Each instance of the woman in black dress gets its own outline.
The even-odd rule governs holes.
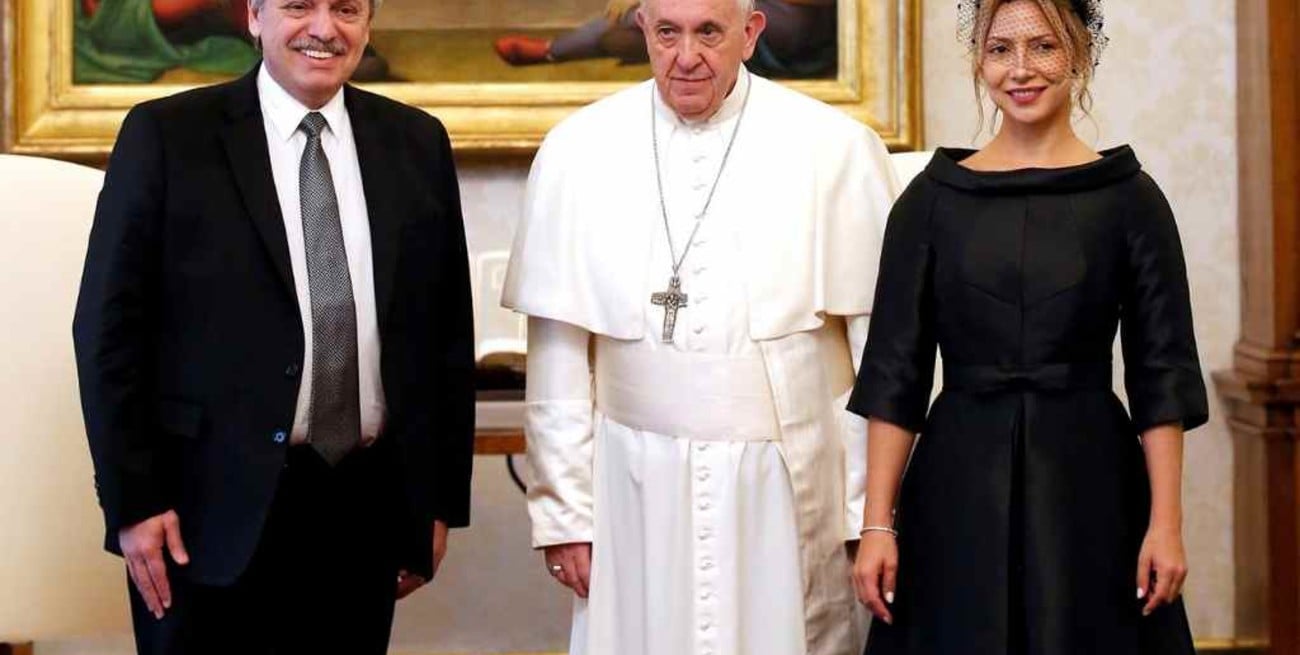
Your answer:
[[[1207,421],[1207,403],[1194,340],[1184,259],[1170,206],[1128,146],[1095,153],[1072,131],[1072,111],[1080,107],[1102,43],[1098,0],[962,0],[970,24],[974,73],[1003,116],[997,136],[979,152],[943,148],[899,200],[888,222],[870,334],[849,409],[869,418],[868,507],[853,576],[859,596],[875,616],[867,648],[868,655],[997,655],[1015,654],[1193,655],[1193,646],[1180,594],[1185,575],[1180,489],[1183,433]],[[1117,327],[1121,334],[1129,414],[1111,391],[1112,346]],[[927,415],[937,346],[943,350],[944,389]]]

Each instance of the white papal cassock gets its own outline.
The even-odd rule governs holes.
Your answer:
[[[857,619],[843,542],[857,537],[865,475],[864,426],[843,410],[869,314],[883,226],[897,186],[877,135],[833,109],[742,71],[740,80],[716,115],[700,123],[683,122],[659,100],[650,81],[582,109],[549,134],[534,162],[502,303],[530,316],[526,433],[535,482],[528,491],[534,547],[585,541],[594,543],[590,598],[576,603],[570,653],[591,655],[858,654],[865,628]],[[721,164],[733,127],[740,130],[713,200],[679,274],[688,305],[679,312],[674,341],[661,340],[664,308],[651,304],[651,293],[666,289],[672,266],[656,188],[650,122],[657,126],[667,208],[677,253],[681,254]]]

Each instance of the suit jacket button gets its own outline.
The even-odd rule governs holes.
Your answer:
[[[285,376],[290,378],[295,377],[300,373],[300,368],[299,364],[295,363],[287,366],[284,372]]]
[[[273,435],[273,441],[278,444],[284,443],[287,438],[287,433],[283,430],[277,430]]]

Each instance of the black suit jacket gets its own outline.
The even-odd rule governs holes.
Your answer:
[[[118,552],[118,529],[172,508],[178,512],[191,561],[187,574],[198,583],[227,584],[239,576],[254,551],[285,460],[304,358],[303,330],[293,282],[288,247],[270,165],[254,70],[239,80],[137,105],[124,121],[110,161],[95,216],[73,327],[82,403],[95,471],[96,488],[107,522],[106,548]],[[434,519],[456,527],[468,525],[474,413],[472,312],[465,238],[455,169],[445,128],[425,112],[346,86],[345,102],[353,128],[371,228],[377,313],[382,348],[381,373],[388,409],[384,440],[394,441],[407,500],[399,525],[403,567],[432,578],[431,532]]]

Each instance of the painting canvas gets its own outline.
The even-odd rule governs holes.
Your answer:
[[[638,0],[484,0],[473,2],[434,0],[386,0],[375,15],[371,40],[353,82],[436,113],[448,126],[458,150],[530,152],[550,127],[580,106],[650,76],[643,36],[635,21]],[[14,81],[9,90],[14,104],[8,149],[91,160],[106,154],[126,109],[138,101],[237,76],[257,64],[260,55],[247,33],[247,0],[13,0],[11,33],[16,36],[6,66]],[[902,149],[918,143],[917,0],[755,0],[769,24],[749,65],[751,70],[836,105],[877,129],[891,146]]]
[[[644,38],[636,20],[638,0],[576,0],[548,3],[524,0],[472,3],[388,0],[376,17],[372,37],[354,82],[596,81],[645,79],[649,73]],[[239,74],[256,63],[259,54],[247,35],[248,5],[240,0],[71,0],[74,12],[74,84],[199,81]],[[836,0],[757,0],[756,5],[769,19],[750,66],[758,74],[777,79],[834,78],[838,61]]]

